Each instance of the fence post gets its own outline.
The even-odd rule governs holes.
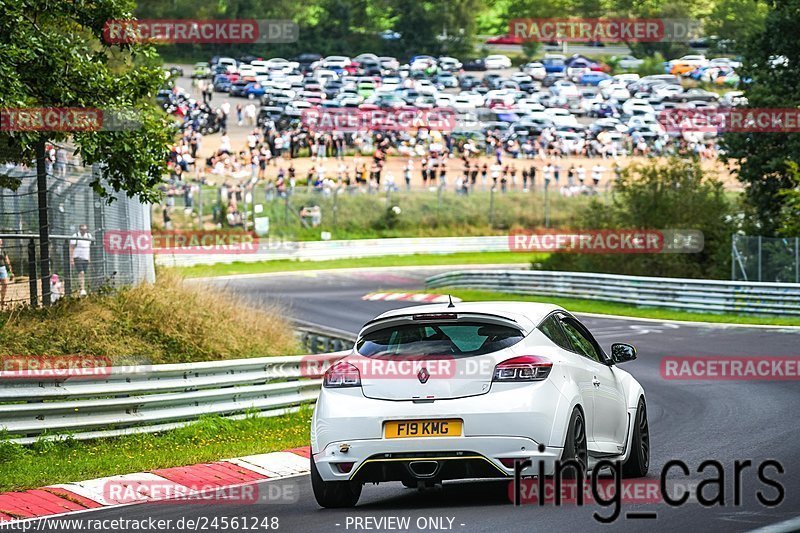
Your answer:
[[[762,280],[762,236],[758,235],[758,281],[761,282]]]
[[[800,238],[795,237],[795,283],[800,283]]]
[[[38,217],[39,231],[40,262],[41,280],[41,290],[43,306],[50,306],[50,263],[49,250],[50,240],[49,236],[50,232],[48,214],[48,192],[46,166],[45,140],[42,138],[37,141],[35,146],[36,156],[37,178]]]
[[[736,257],[735,258],[736,240],[737,236],[732,234],[731,245],[731,280],[736,281],[735,267]]]
[[[71,281],[72,271],[69,253],[69,240],[64,241],[64,250],[63,254],[64,262],[63,272],[64,280],[64,296],[67,297],[71,295]]]
[[[30,297],[31,307],[38,307],[37,279],[36,264],[36,248],[34,239],[30,238],[28,246],[28,263],[29,279]]]

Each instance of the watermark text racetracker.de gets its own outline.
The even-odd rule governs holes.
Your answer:
[[[244,19],[215,20],[209,19],[141,19],[139,20],[110,20],[105,23],[103,30],[104,41],[109,44],[162,43],[177,44],[186,43],[233,44],[272,43],[286,43],[297,42],[299,35],[299,26],[291,20],[266,20]]]
[[[148,358],[138,356],[114,357],[74,354],[76,355],[6,355],[0,356],[0,379],[40,380],[73,378],[90,379],[94,378],[105,379],[114,372],[127,374],[148,372],[152,365]]]
[[[595,230],[558,230],[541,229],[537,230],[517,230],[510,233],[508,238],[510,251],[521,252],[546,252],[610,254],[623,254],[688,253],[697,253],[702,251],[704,244],[703,233],[698,230],[609,229]]]
[[[658,113],[657,119],[667,133],[710,133],[714,134],[725,133],[795,133],[800,132],[800,109],[794,108],[758,108],[734,107],[732,108],[703,108],[699,109],[685,108],[676,108],[663,110]]]
[[[140,128],[141,124],[137,117],[137,111],[130,109],[112,109],[69,107],[27,107],[23,108],[0,108],[0,131],[15,132],[39,132],[43,131],[64,132],[123,131],[128,131]]]
[[[509,21],[509,36],[527,42],[551,42],[555,41],[582,42],[665,42],[685,41],[698,35],[701,25],[699,21],[688,19],[676,19],[658,18],[648,19],[626,18],[520,18]]]
[[[277,252],[292,253],[297,251],[297,244],[280,238],[270,237],[260,237],[253,232],[243,231],[194,231],[172,230],[157,231],[141,230],[107,230],[103,237],[104,250],[110,254],[134,255],[165,254],[251,254],[262,252]]]
[[[729,381],[800,381],[800,356],[774,357],[743,356],[739,357],[707,356],[703,357],[691,356],[674,357],[670,356],[661,359],[660,368],[661,377],[666,380],[706,380]]]
[[[145,531],[264,531],[281,530],[280,518],[276,516],[252,515],[237,515],[231,516],[214,514],[209,516],[203,515],[195,517],[159,518],[152,516],[141,518],[124,518],[120,517],[108,518],[61,517],[47,519],[0,522],[0,531],[41,532],[54,533],[65,531],[82,531],[102,533],[112,532]]]
[[[353,133],[371,131],[414,131],[420,129],[440,131],[452,131],[464,122],[453,109],[445,107],[425,108],[406,107],[394,109],[324,108],[317,107],[302,110],[301,121],[304,125],[320,131]]]

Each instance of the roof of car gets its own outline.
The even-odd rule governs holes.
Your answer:
[[[388,311],[378,316],[374,320],[384,319],[400,315],[434,313],[481,313],[495,315],[516,320],[522,316],[535,326],[550,313],[557,310],[564,309],[554,304],[528,302],[490,301],[483,302],[460,302],[454,303],[454,307],[448,307],[448,303],[409,306]]]

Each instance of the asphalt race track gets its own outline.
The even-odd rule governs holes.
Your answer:
[[[422,493],[395,483],[365,486],[358,508],[347,510],[323,510],[316,505],[307,475],[264,483],[258,488],[267,492],[269,485],[289,486],[297,496],[292,503],[252,505],[216,503],[212,505],[154,503],[99,510],[73,516],[97,519],[193,518],[204,517],[278,517],[279,531],[319,531],[418,530],[429,531],[677,531],[745,531],[793,519],[800,515],[800,424],[800,388],[797,381],[673,381],[660,377],[660,359],[665,356],[787,356],[800,354],[800,331],[787,329],[734,328],[586,317],[583,319],[606,349],[614,341],[629,341],[637,346],[639,359],[625,366],[644,386],[647,396],[652,447],[650,477],[657,480],[666,462],[675,459],[685,462],[692,472],[688,477],[676,469],[670,470],[670,479],[688,486],[717,475],[712,468],[699,475],[696,468],[705,460],[718,460],[724,468],[724,506],[703,507],[693,498],[679,508],[664,504],[623,504],[619,518],[611,525],[600,524],[592,515],[610,516],[615,508],[596,505],[510,505],[507,482],[452,482]],[[425,277],[448,267],[417,269],[375,269],[359,271],[324,271],[215,280],[263,305],[281,304],[292,317],[354,333],[367,320],[384,311],[409,304],[395,301],[361,301],[363,294],[381,289],[419,290]],[[772,509],[761,505],[756,498],[757,491],[774,501],[778,491],[757,480],[757,464],[772,458],[783,464],[783,475],[769,469],[767,476],[779,482],[785,492],[783,502]],[[736,460],[751,460],[754,466],[741,473],[741,503],[734,505],[734,464]],[[67,531],[53,528],[53,522],[44,521],[38,530]],[[399,527],[394,520],[410,517],[409,527]],[[652,518],[632,517],[631,513],[656,513]],[[713,497],[719,488],[706,486],[706,496]]]

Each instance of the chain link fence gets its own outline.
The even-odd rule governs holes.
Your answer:
[[[784,283],[800,283],[800,237],[777,238],[757,236],[734,235],[732,241],[732,266],[731,279],[735,281],[779,282]]]
[[[123,194],[115,194],[110,204],[89,186],[99,169],[83,166],[66,146],[49,146],[47,152],[47,196],[49,236],[50,292],[44,289],[40,264],[38,191],[35,165],[5,165],[0,168],[0,177],[14,178],[20,182],[15,190],[0,187],[0,262],[5,268],[0,268],[0,308],[42,304],[41,295],[49,292],[51,302],[63,297],[84,295],[107,288],[134,284],[155,279],[152,255],[109,253],[104,245],[104,234],[110,230],[150,230],[150,207]]]

